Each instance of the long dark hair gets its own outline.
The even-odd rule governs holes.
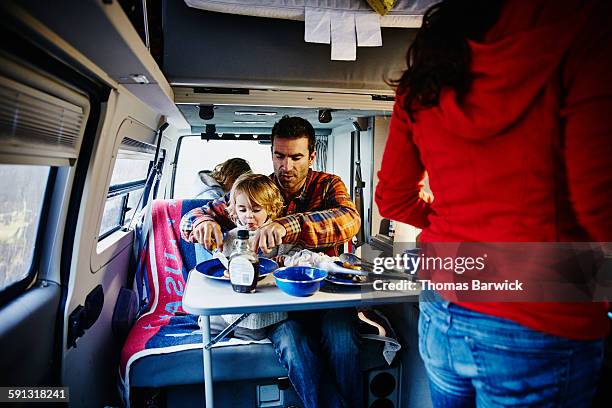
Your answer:
[[[414,122],[414,113],[420,109],[437,106],[442,88],[449,87],[455,90],[460,100],[468,92],[472,78],[470,72],[471,55],[467,39],[479,41],[491,26],[497,21],[503,0],[445,0],[430,7],[424,15],[422,25],[408,51],[406,57],[408,68],[399,79],[390,81],[400,94],[405,94],[404,107]]]

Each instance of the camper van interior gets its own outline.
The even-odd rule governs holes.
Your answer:
[[[222,339],[209,350],[202,346],[212,339],[209,315],[275,310],[267,303],[224,304],[232,293],[227,283],[203,279],[195,266],[213,257],[203,246],[180,239],[180,216],[209,202],[196,197],[203,186],[202,175],[232,157],[247,159],[254,173],[273,174],[270,136],[273,125],[286,115],[302,117],[313,125],[316,137],[314,169],[341,177],[361,217],[360,233],[341,247],[341,251],[393,254],[393,241],[415,242],[419,229],[383,219],[373,198],[394,102],[394,89],[385,82],[405,70],[405,55],[426,9],[436,1],[403,1],[374,28],[380,39],[380,46],[358,46],[342,37],[329,44],[303,41],[313,19],[304,21],[304,4],[323,7],[333,2],[341,15],[370,15],[369,1],[323,2],[160,0],[22,0],[1,2],[0,108],[0,387],[64,387],[70,407],[303,407],[269,340]],[[286,312],[305,308],[366,307],[382,319],[365,330],[360,357],[364,404],[369,407],[430,407],[431,402],[425,369],[418,352],[418,291],[369,305],[355,288],[325,283],[333,289],[309,298],[289,297],[273,287]],[[194,294],[197,276],[221,291],[221,295]],[[332,21],[331,32],[347,28]],[[337,304],[325,297],[339,295]],[[265,10],[271,2],[279,8]],[[240,299],[260,299],[243,295]]]

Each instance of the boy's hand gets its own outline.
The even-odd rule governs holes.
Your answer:
[[[252,249],[256,254],[259,248],[265,253],[268,253],[273,248],[282,244],[282,239],[286,236],[287,232],[285,228],[281,224],[274,222],[266,225],[257,230],[256,234],[253,240]]]
[[[192,232],[191,241],[199,243],[204,246],[207,250],[212,251],[218,248],[221,252],[223,249],[223,234],[220,225],[214,221],[204,221],[195,227]]]

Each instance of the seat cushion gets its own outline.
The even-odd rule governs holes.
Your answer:
[[[151,314],[140,317],[130,332],[123,349],[125,364],[121,374],[124,390],[128,396],[130,386],[151,387],[161,387],[173,385],[203,383],[202,333],[198,324],[198,316],[181,314],[171,316]],[[266,378],[286,376],[286,371],[280,364],[272,346],[267,339],[257,341],[232,339],[222,339],[212,349],[213,365],[213,378],[217,381]],[[250,368],[236,370],[237,366]]]
[[[213,368],[213,381],[241,380],[286,377],[288,372],[279,363],[272,345],[268,344],[247,344],[232,346],[217,347],[212,350]],[[174,352],[167,354],[149,355],[134,362],[131,368],[131,386],[142,387],[162,387],[175,385],[203,383],[203,363],[202,348]]]

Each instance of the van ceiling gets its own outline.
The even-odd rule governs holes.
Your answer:
[[[164,3],[163,18],[164,56],[162,70],[172,85],[195,85],[244,88],[259,88],[263,85],[270,89],[315,89],[353,90],[370,93],[390,92],[391,88],[385,83],[384,78],[397,78],[406,67],[405,57],[406,52],[416,33],[416,29],[382,28],[383,47],[358,47],[357,61],[331,61],[330,45],[304,43],[304,22],[218,13],[189,8],[183,1],[165,1]]]
[[[382,115],[380,111],[355,110],[331,110],[332,120],[328,123],[320,123],[318,119],[319,110],[310,108],[270,107],[237,106],[219,105],[214,107],[214,117],[209,120],[200,119],[198,105],[179,104],[178,107],[190,125],[192,133],[204,133],[206,124],[214,124],[218,133],[242,133],[269,134],[274,124],[285,115],[302,117],[308,120],[313,126],[318,134],[328,134],[334,128],[345,125],[349,125],[359,118]],[[236,114],[236,112],[274,112],[274,115],[266,116],[244,115]],[[262,122],[260,123],[239,123],[241,122]]]

